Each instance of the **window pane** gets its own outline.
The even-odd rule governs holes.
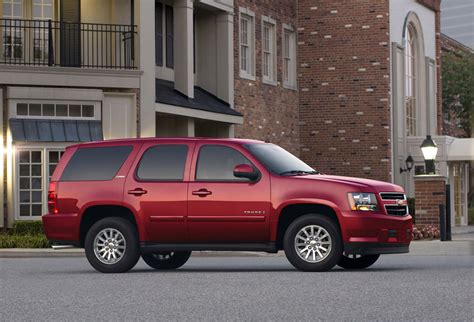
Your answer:
[[[52,176],[54,173],[56,166],[57,165],[49,165],[49,176]]]
[[[32,165],[31,168],[31,175],[34,176],[40,176],[42,175],[41,170],[41,165]]]
[[[29,104],[29,115],[34,116],[41,116],[41,104]]]
[[[43,107],[43,116],[54,116],[54,105],[52,104],[44,104]]]
[[[24,116],[28,115],[28,106],[29,105],[20,103],[18,104],[17,105],[17,115],[26,115]]]
[[[20,178],[20,189],[30,189],[30,179],[28,178]]]
[[[164,145],[162,146],[158,146],[148,149],[144,154],[140,162],[137,172],[137,177],[144,180],[183,180],[185,164],[187,157],[188,147],[184,145]]]
[[[32,202],[35,203],[40,203],[42,200],[42,191],[33,191],[32,194]]]
[[[29,176],[30,174],[30,166],[28,165],[20,165],[20,176]]]
[[[42,178],[32,178],[31,181],[32,185],[32,189],[42,189]]]
[[[41,163],[41,158],[42,152],[40,151],[32,151],[31,153],[31,157],[32,163]]]
[[[113,147],[89,148],[79,148],[69,162],[64,171],[61,178],[61,181],[88,181],[86,180],[97,181],[110,180],[115,177],[116,174],[131,152],[133,148],[130,146],[117,146]]]
[[[41,216],[42,214],[42,205],[40,204],[34,204],[36,205],[32,205],[32,216]]]
[[[81,115],[81,106],[79,105],[69,105],[69,116],[72,117],[80,117]]]
[[[20,158],[20,163],[29,163],[30,161],[30,155],[29,151],[21,151],[19,152]]]
[[[68,116],[67,109],[67,105],[58,104],[57,106],[56,104],[56,116]]]
[[[94,117],[94,106],[90,105],[83,105],[82,108],[82,117]]]
[[[20,205],[20,216],[30,216],[30,205]]]
[[[20,194],[20,202],[23,203],[29,203],[30,201],[30,191],[21,191]]]
[[[203,146],[200,150],[196,174],[196,180],[223,180],[248,181],[248,179],[234,177],[233,172],[235,166],[241,164],[251,164],[241,153],[231,148],[223,146]]]
[[[57,151],[49,151],[49,163],[58,163],[59,161],[59,152]]]

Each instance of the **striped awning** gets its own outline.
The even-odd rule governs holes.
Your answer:
[[[101,121],[89,120],[58,120],[36,119],[22,119],[12,118],[9,121],[13,142],[82,142],[99,141],[103,140],[103,134]]]

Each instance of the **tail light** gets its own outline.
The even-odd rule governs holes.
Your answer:
[[[57,207],[57,183],[55,182],[51,182],[49,186],[48,197],[48,209],[50,214],[58,214],[59,212],[58,208]]]

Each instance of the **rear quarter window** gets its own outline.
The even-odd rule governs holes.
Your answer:
[[[133,148],[132,146],[116,146],[112,147],[79,148],[72,157],[65,169],[61,177],[60,181],[105,181],[113,179],[130,154]]]

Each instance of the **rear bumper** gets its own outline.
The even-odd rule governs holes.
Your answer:
[[[80,219],[78,214],[48,214],[42,216],[43,226],[46,237],[53,243],[59,244],[74,245],[79,245],[80,235],[79,228],[80,230]]]
[[[347,254],[372,255],[384,254],[388,254],[409,253],[409,244],[384,243],[348,243],[344,245],[344,252]]]

